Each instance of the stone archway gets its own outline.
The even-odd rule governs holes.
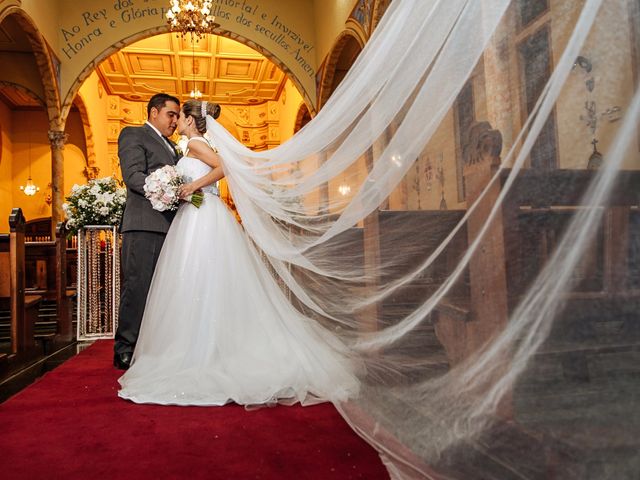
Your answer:
[[[345,30],[339,36],[327,58],[323,73],[318,95],[318,109],[322,108],[330,96],[345,76],[364,46],[362,39],[350,30]]]
[[[296,115],[296,119],[294,125],[294,134],[296,133],[309,122],[312,118],[311,114],[306,104],[303,102],[299,107]]]
[[[48,135],[50,143],[52,159],[51,167],[52,209],[52,235],[55,236],[55,227],[58,221],[63,220],[62,203],[62,192],[64,177],[63,168],[64,162],[62,152],[64,144],[64,120],[61,115],[58,76],[60,65],[51,53],[47,44],[32,18],[23,10],[21,4],[12,3],[0,11],[0,24],[11,18],[26,37],[35,61],[35,65],[39,77],[37,81],[42,87],[42,99],[39,94],[35,96],[43,101],[48,123]]]
[[[77,95],[73,103],[79,111],[85,138],[86,154],[86,166],[84,172],[84,176],[88,179],[92,179],[97,178],[100,169],[99,168],[96,161],[95,146],[93,138],[93,133],[86,105],[84,101],[80,95]]]
[[[32,48],[33,53],[42,83],[44,94],[43,100],[46,109],[49,122],[49,128],[52,130],[61,130],[63,127],[63,123],[60,110],[60,100],[58,84],[58,78],[56,72],[59,66],[54,65],[54,60],[43,37],[30,17],[21,9],[19,5],[10,5],[0,12],[0,24],[5,21],[8,17],[13,16],[16,22],[21,28],[25,34]]]
[[[101,63],[114,53],[138,41],[160,34],[169,33],[168,26],[156,27],[139,32],[115,43],[95,57],[81,72],[75,80],[62,102],[61,109],[61,115],[64,120],[67,117],[80,88],[84,82],[97,67]],[[215,31],[215,35],[222,36],[234,40],[247,46],[260,53],[268,59],[286,74],[301,94],[306,104],[310,107],[310,111],[313,111],[313,104],[310,97],[297,77],[280,59],[267,49],[244,37],[233,32],[223,30]]]

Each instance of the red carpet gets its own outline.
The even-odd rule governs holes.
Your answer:
[[[376,452],[351,430],[330,404],[307,407],[278,407],[247,411],[236,405],[221,407],[176,407],[137,405],[120,399],[116,396],[119,371],[109,365],[112,359],[112,341],[99,341],[0,406],[0,476],[4,479],[76,478],[145,479],[175,478],[202,479],[387,479],[388,475]]]

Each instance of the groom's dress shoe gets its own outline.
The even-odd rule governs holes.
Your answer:
[[[124,352],[126,353],[117,354],[117,352],[114,356],[114,367],[123,370],[127,370],[130,366],[132,358],[132,352]]]

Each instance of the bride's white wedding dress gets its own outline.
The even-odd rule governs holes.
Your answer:
[[[214,187],[208,187],[200,209],[186,203],[181,205],[167,235],[155,272],[147,300],[139,338],[131,367],[120,379],[120,397],[141,403],[192,405],[222,405],[232,401],[243,405],[273,403],[313,403],[319,401],[342,401],[357,395],[359,384],[343,344],[320,326],[305,318],[294,309],[280,289],[239,224],[217,195]],[[208,173],[211,168],[196,158],[185,156],[177,164],[183,175],[196,179]]]

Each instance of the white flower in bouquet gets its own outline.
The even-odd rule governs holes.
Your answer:
[[[187,149],[188,139],[185,135],[181,136],[176,145],[176,150],[178,154],[180,157],[184,156],[184,153]]]
[[[126,189],[121,186],[115,178],[111,177],[90,180],[86,185],[74,185],[69,196],[65,198],[68,202],[63,204],[63,210],[67,219],[66,224],[70,234],[75,234],[81,228],[87,225],[117,225],[120,221],[126,199]]]
[[[154,209],[160,211],[174,210],[178,208],[180,199],[178,195],[179,187],[185,183],[184,179],[180,174],[175,166],[168,165],[151,173],[145,180],[144,190],[146,198],[149,199]],[[202,192],[195,192],[189,200],[194,206],[198,207],[202,204],[203,196]]]

